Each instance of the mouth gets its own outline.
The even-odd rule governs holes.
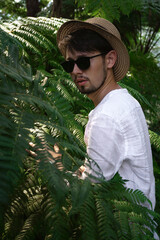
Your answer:
[[[77,86],[78,85],[81,86],[85,85],[88,81],[87,79],[83,78],[77,78],[75,82]]]

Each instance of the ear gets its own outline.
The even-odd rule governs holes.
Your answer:
[[[107,68],[113,68],[114,65],[117,59],[117,54],[115,50],[112,50],[108,53],[107,53],[105,57],[106,65]]]

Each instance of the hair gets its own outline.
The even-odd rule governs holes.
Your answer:
[[[99,34],[92,30],[88,29],[81,29],[72,33],[65,38],[60,44],[63,44],[65,48],[72,52],[72,51],[89,52],[99,51],[101,53],[106,52],[106,53],[112,50],[113,50],[112,46],[108,43],[106,39],[105,39]]]

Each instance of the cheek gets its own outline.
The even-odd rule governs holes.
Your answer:
[[[93,66],[93,70],[91,75],[89,76],[92,77],[92,80],[93,78],[95,83],[96,81],[98,85],[99,81],[102,82],[100,81],[104,79],[105,67],[105,66],[102,62],[101,64],[97,64],[96,66]]]
[[[100,74],[103,70],[105,64],[102,58],[101,59],[101,56],[99,60],[99,56],[97,60],[95,57],[95,61],[91,62],[90,68],[91,66],[92,70],[93,68],[94,74],[98,74],[99,73]]]
[[[71,73],[70,75],[73,81],[75,80],[75,75]]]

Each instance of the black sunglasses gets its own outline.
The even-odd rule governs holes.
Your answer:
[[[103,55],[108,54],[106,53],[107,52],[103,53],[93,56],[89,57],[84,56],[80,57],[75,61],[73,60],[69,60],[62,63],[61,65],[63,68],[67,73],[71,73],[73,71],[75,63],[76,65],[77,63],[78,68],[82,70],[85,70],[89,68],[90,66],[90,59]]]

